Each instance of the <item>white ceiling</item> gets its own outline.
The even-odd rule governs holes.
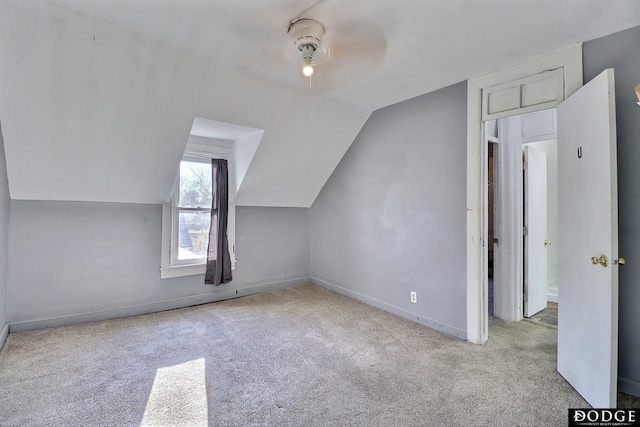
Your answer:
[[[286,32],[290,20],[317,0],[1,0],[0,7],[0,119],[3,131],[11,196],[16,199],[160,203],[167,198],[195,117],[265,131],[235,199],[241,205],[309,207],[369,116],[374,110],[502,67],[640,24],[640,0],[617,0],[324,0],[303,16],[320,21],[326,28],[325,42],[332,51],[329,59],[318,66],[311,85],[301,74],[293,43]]]

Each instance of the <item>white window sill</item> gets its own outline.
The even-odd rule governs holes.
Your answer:
[[[161,277],[162,279],[171,278],[181,277],[185,276],[205,274],[206,266],[205,264],[197,264],[193,265],[183,265],[163,267],[160,268]]]
[[[205,274],[206,268],[206,264],[190,264],[188,265],[181,265],[162,267],[160,269],[161,279],[174,278],[186,276],[198,275]],[[235,269],[236,260],[232,260],[232,270],[236,270]]]

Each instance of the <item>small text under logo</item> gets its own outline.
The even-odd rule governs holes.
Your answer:
[[[569,419],[569,427],[587,426],[600,427],[604,426],[609,427],[640,427],[640,423],[636,409],[569,409],[568,417]]]

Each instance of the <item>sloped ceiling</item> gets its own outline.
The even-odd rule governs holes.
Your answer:
[[[298,58],[286,30],[290,20],[317,0],[1,0],[0,5],[0,119],[4,136],[10,190],[12,199],[161,203],[167,199],[195,117],[265,130],[235,200],[240,205],[309,207],[369,116],[374,110],[502,67],[640,24],[640,3],[636,0],[508,0],[418,1],[324,0],[303,16],[323,22],[332,56],[318,67],[311,84],[300,74]]]

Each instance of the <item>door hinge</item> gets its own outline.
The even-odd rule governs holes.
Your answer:
[[[480,238],[480,241],[481,247],[484,247],[484,238]]]
[[[523,227],[523,235],[526,236],[528,235],[528,229],[525,225],[525,227]]]

